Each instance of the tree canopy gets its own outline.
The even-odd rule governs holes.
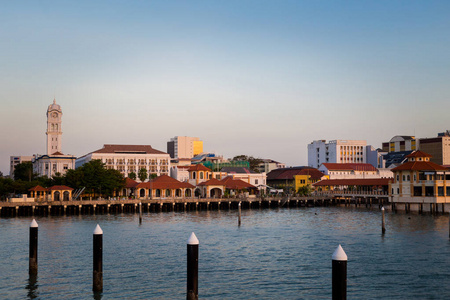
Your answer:
[[[232,158],[231,161],[248,161],[250,166],[250,170],[259,173],[259,164],[263,162],[264,161],[260,158],[256,158],[252,156],[243,155],[239,155]]]
[[[26,162],[25,162],[17,164],[14,169],[14,175],[13,173],[14,180],[32,181],[36,176],[33,173],[33,168],[32,164],[30,161]]]
[[[146,169],[145,168],[141,168],[138,173],[138,176],[141,182],[143,182],[148,178],[148,174]]]

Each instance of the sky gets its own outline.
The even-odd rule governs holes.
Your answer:
[[[3,1],[0,13],[0,171],[9,175],[9,158],[13,155],[46,154],[46,110],[55,98],[62,109],[62,153],[80,156],[99,149],[105,144],[145,144],[166,152],[166,142],[175,136],[195,136],[204,141],[204,149],[228,158],[242,154],[277,160],[290,166],[307,165],[307,145],[314,140],[365,140],[376,148],[396,135],[414,135],[419,138],[430,137],[449,129],[450,93],[450,1],[262,1],[18,1]]]

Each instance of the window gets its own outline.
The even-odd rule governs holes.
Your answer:
[[[396,181],[399,181],[399,175],[396,176]]]
[[[402,176],[402,181],[405,181],[405,175]]]
[[[258,179],[255,179],[255,184],[258,184]]]
[[[407,181],[410,181],[410,175],[407,175]]]
[[[64,170],[67,170],[68,168],[68,164],[64,164],[63,167]]]
[[[199,175],[200,175],[200,179],[203,179],[204,177],[203,172],[200,172]]]

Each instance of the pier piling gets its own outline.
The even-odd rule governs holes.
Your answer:
[[[103,283],[102,260],[102,242],[103,232],[98,223],[93,233],[93,292],[101,292],[103,289]]]
[[[140,201],[139,206],[139,224],[142,224],[142,204]]]
[[[347,300],[347,256],[340,244],[335,251],[332,256],[332,300]]]
[[[29,274],[33,276],[37,275],[38,267],[38,225],[34,218],[30,225],[29,238]]]
[[[241,202],[239,202],[238,205],[238,226],[241,226]]]
[[[194,232],[193,231],[187,242],[187,296],[186,300],[198,300],[198,262],[199,246],[199,242]]]
[[[385,224],[385,211],[384,207],[381,208],[382,214],[382,233],[383,235],[386,231]]]

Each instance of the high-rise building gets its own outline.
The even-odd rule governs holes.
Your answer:
[[[422,151],[431,155],[430,161],[439,165],[450,165],[450,131],[445,131],[447,132],[439,133],[437,137],[433,138],[423,138],[419,139],[419,145],[420,143],[419,149]]]
[[[203,152],[203,142],[198,137],[176,136],[173,139],[172,137],[168,143],[167,141],[167,152],[171,158],[177,159],[182,158],[191,158]]]
[[[365,140],[332,140],[327,143],[326,140],[316,140],[309,144],[308,145],[308,167],[318,168],[323,163],[367,163],[366,153],[367,149],[366,148],[367,144]]]
[[[18,164],[26,162],[31,162],[33,158],[33,156],[10,156],[10,177],[13,178],[15,168]]]

